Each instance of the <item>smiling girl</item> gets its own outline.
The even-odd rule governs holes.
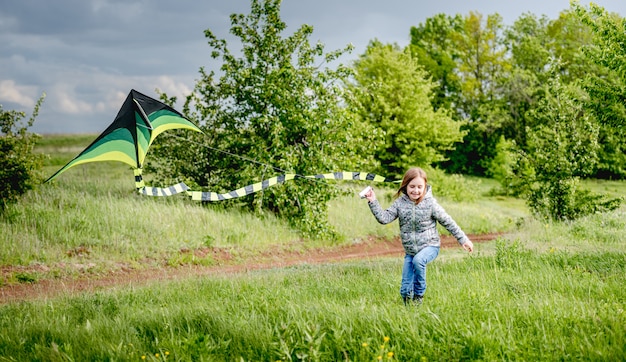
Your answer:
[[[408,170],[403,177],[400,188],[395,196],[395,200],[388,209],[383,210],[372,189],[364,195],[367,200],[371,211],[379,223],[387,224],[399,218],[400,234],[405,253],[400,293],[405,304],[411,300],[421,304],[426,288],[426,265],[437,257],[441,243],[440,236],[436,227],[438,222],[447,229],[468,252],[473,252],[473,244],[457,224],[436,201],[432,194],[431,188],[427,181],[427,175],[423,169],[415,167]]]

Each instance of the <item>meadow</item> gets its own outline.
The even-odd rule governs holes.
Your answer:
[[[477,198],[471,201],[438,200],[468,234],[505,233],[494,241],[478,244],[471,256],[460,248],[442,249],[439,258],[428,267],[428,291],[423,304],[404,306],[398,293],[402,259],[392,257],[241,272],[219,274],[150,283],[144,286],[120,285],[114,288],[0,304],[0,360],[80,361],[93,360],[143,361],[314,361],[587,360],[626,360],[626,291],[623,284],[626,273],[626,208],[565,223],[547,223],[532,218],[522,200],[492,195],[493,180],[475,180]],[[220,247],[237,256],[232,262],[244,265],[266,250],[296,250],[302,252],[360,243],[372,236],[392,240],[397,233],[397,223],[382,227],[375,222],[363,200],[356,196],[363,184],[340,185],[355,191],[331,203],[329,219],[341,234],[340,240],[303,240],[282,221],[273,217],[196,203],[184,197],[151,198],[135,194],[132,171],[125,165],[102,163],[74,167],[54,182],[35,189],[0,216],[2,287],[51,279],[96,278],[121,268],[144,270],[216,264],[211,258],[192,258],[181,251]],[[49,176],[86,146],[95,136],[50,136],[43,139],[38,150],[51,155],[44,170]],[[586,181],[588,188],[617,195],[626,196],[626,182]],[[393,188],[374,185],[383,191],[383,205],[389,201]]]

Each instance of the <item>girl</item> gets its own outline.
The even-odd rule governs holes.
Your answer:
[[[400,234],[405,253],[400,293],[405,304],[410,301],[421,303],[426,289],[426,265],[438,256],[440,245],[440,236],[436,227],[437,222],[444,226],[468,252],[473,252],[473,244],[456,223],[437,202],[432,195],[431,188],[427,181],[427,176],[424,170],[416,167],[408,170],[403,177],[400,187],[391,206],[384,211],[380,205],[373,190],[368,191],[364,196],[367,200],[371,211],[379,223],[387,224],[399,218]]]

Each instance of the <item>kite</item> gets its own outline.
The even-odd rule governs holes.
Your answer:
[[[90,162],[103,161],[119,161],[127,164],[134,168],[138,187],[142,186],[141,171],[148,149],[158,135],[166,130],[180,128],[203,132],[176,110],[161,102],[132,89],[124,102],[112,124],[107,128],[82,152],[46,180],[44,183],[50,181],[73,166]]]
[[[73,159],[47,179],[44,183],[52,180],[70,168],[84,163],[102,161],[119,161],[127,164],[133,168],[136,188],[139,193],[148,196],[170,196],[181,193],[185,193],[196,201],[221,201],[246,196],[276,185],[298,178],[309,179],[323,179],[386,182],[399,182],[376,174],[361,172],[349,172],[345,171],[304,176],[296,174],[284,174],[225,193],[193,191],[183,182],[169,187],[150,187],[145,185],[142,174],[142,168],[149,148],[157,136],[165,131],[172,129],[186,129],[202,133],[199,128],[172,107],[132,89],[120,109],[112,124],[108,127],[84,150]]]

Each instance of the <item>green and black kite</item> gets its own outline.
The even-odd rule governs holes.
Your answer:
[[[127,164],[136,170],[135,175],[140,174],[148,149],[158,135],[167,130],[182,128],[202,132],[199,128],[189,121],[180,113],[171,107],[161,102],[132,89],[128,95],[112,124],[101,134],[83,151],[44,182],[50,181],[65,171],[74,166],[90,162],[103,161],[119,161]]]

